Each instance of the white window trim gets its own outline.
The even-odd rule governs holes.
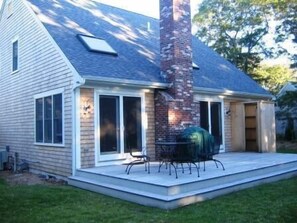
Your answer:
[[[6,4],[7,10],[7,20],[11,15],[12,17],[12,15],[14,11],[14,4],[13,0],[8,0]],[[11,5],[11,10],[9,13],[8,7],[10,3]]]
[[[34,95],[34,145],[40,146],[59,147],[65,147],[65,133],[64,129],[65,127],[64,120],[65,122],[64,104],[64,88],[59,88],[61,89],[58,89],[42,93]],[[62,94],[62,143],[56,144],[58,143],[46,143],[36,142],[36,99],[43,98],[50,96],[56,95],[57,94]]]
[[[95,112],[94,116],[95,134],[95,166],[109,165],[113,163],[116,163],[129,157],[129,153],[124,153],[124,139],[123,134],[124,136],[123,119],[123,97],[137,97],[141,98],[141,107],[142,129],[142,146],[145,147],[146,143],[146,138],[147,122],[147,118],[145,110],[145,94],[143,91],[135,90],[114,90],[110,91],[101,89],[103,90],[95,90],[94,94],[94,104]],[[100,134],[99,111],[100,113],[99,101],[100,95],[118,96],[120,100],[119,102],[120,112],[120,149],[120,153],[116,155],[100,155]]]
[[[20,41],[18,36],[16,37],[14,37],[11,42],[11,74],[15,74],[15,73],[19,72],[20,68]],[[18,42],[18,51],[17,64],[17,68],[14,72],[13,67],[13,44],[16,42]]]

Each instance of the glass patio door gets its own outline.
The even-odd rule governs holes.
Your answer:
[[[99,95],[99,131],[100,135],[99,140],[99,160],[112,160],[123,159],[130,152],[130,148],[137,149],[141,150],[142,146],[142,137],[141,98],[139,97],[121,96]]]
[[[222,115],[221,108],[221,103],[219,102],[212,102],[210,103],[211,117],[211,133],[214,137],[216,146],[217,145],[222,145],[223,142],[222,137],[222,118],[221,113]]]
[[[141,110],[141,100],[140,98],[132,97],[124,97],[123,100],[123,104],[124,126],[124,152],[126,153],[130,153],[129,148],[137,149],[141,150],[142,146],[142,141]]]
[[[223,146],[223,135],[222,114],[222,104],[223,103],[219,102],[200,101],[200,121],[201,127],[205,129],[209,132],[214,136],[215,144],[218,145]]]
[[[119,97],[115,96],[100,96],[100,152],[101,154],[105,154],[120,153],[120,140],[119,142],[120,134],[119,109]]]

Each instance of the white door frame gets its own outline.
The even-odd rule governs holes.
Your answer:
[[[220,152],[225,152],[225,118],[224,113],[225,115],[224,108],[224,100],[221,98],[217,96],[196,95],[195,95],[194,98],[195,102],[201,102],[199,101],[207,102],[208,104],[208,115],[209,131],[211,134],[211,124],[212,126],[211,119],[211,108],[210,106],[211,102],[217,102],[221,103],[221,107],[222,127],[222,143],[220,146]]]
[[[141,90],[120,89],[116,90],[99,89],[95,89],[94,94],[94,104],[95,110],[94,114],[95,136],[95,165],[100,166],[106,164],[111,164],[121,162],[129,157],[129,153],[124,153],[124,135],[123,102],[123,97],[137,97],[141,99],[141,108],[142,130],[142,146],[146,145],[146,135],[147,119],[145,113],[145,93]],[[120,153],[115,154],[111,154],[101,155],[100,152],[100,120],[99,116],[100,112],[99,99],[101,95],[114,96],[119,97],[119,101],[120,131]]]

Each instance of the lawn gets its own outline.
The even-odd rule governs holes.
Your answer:
[[[297,222],[297,178],[293,178],[284,181],[263,185],[250,189],[219,197],[215,199],[169,211],[162,210],[138,205],[90,192],[74,188],[69,186],[53,185],[43,185],[27,186],[23,185],[15,186],[9,186],[5,181],[0,179],[0,222],[11,223],[23,223],[69,222],[73,223],[77,222],[81,223],[96,222],[168,222],[172,223],[177,222],[201,222],[205,223],[212,222],[275,222],[279,223],[284,222]]]
[[[297,141],[277,141],[277,152],[280,153],[297,153]]]

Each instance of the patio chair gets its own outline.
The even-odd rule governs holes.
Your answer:
[[[143,154],[145,150],[141,150],[141,153],[139,149],[135,149],[131,148],[128,150],[130,151],[130,155],[133,159],[132,161],[126,164],[127,166],[125,172],[129,175],[131,168],[135,165],[139,165],[144,164],[145,168],[145,171],[147,171],[149,175],[150,171],[150,157],[146,155]]]
[[[219,144],[215,144],[213,140],[213,135],[212,137],[208,139],[212,141],[209,142],[210,144],[211,145],[206,148],[203,148],[201,152],[200,150],[198,154],[199,162],[204,162],[204,172],[205,170],[205,162],[207,161],[211,161],[211,160],[215,162],[216,167],[218,168],[218,163],[222,166],[223,170],[225,170],[224,166],[221,161],[218,160],[213,157],[218,154],[219,154],[220,146]]]
[[[171,174],[171,166],[173,166],[175,171],[176,178],[178,178],[177,171],[178,165],[181,164],[182,170],[183,173],[184,171],[183,165],[184,163],[188,164],[189,168],[190,174],[192,174],[192,163],[196,168],[198,177],[200,176],[199,174],[199,170],[200,166],[199,165],[199,161],[196,155],[195,154],[195,144],[193,143],[186,143],[186,142],[183,144],[177,144],[174,152],[171,158],[170,162],[169,171],[170,176]],[[198,161],[198,167],[197,164],[196,164]]]

